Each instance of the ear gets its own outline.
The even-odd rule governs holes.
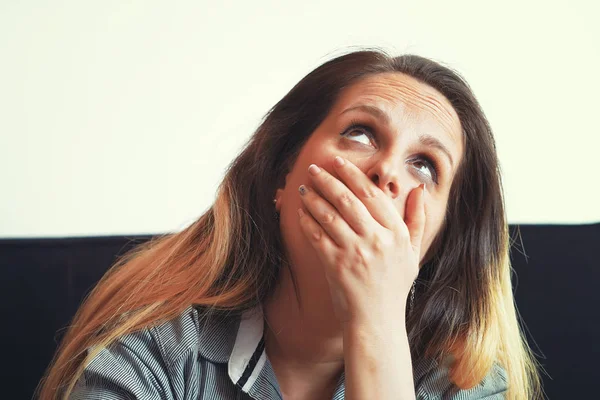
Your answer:
[[[287,172],[283,179],[283,182],[278,183],[283,186],[279,186],[277,190],[276,191],[274,199],[275,201],[275,207],[278,214],[281,210],[281,201],[283,198],[284,190],[287,184],[288,177],[290,174],[290,172]]]
[[[280,212],[281,210],[281,199],[283,198],[283,194],[284,190],[280,188],[276,190],[275,199],[275,207],[277,212]]]

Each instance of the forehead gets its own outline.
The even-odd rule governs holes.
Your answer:
[[[337,114],[350,107],[367,104],[378,107],[388,115],[393,126],[400,126],[395,122],[409,118],[411,122],[429,126],[434,125],[450,137],[451,141],[457,144],[462,143],[462,133],[460,121],[456,112],[445,96],[430,86],[421,82],[410,76],[402,73],[391,72],[372,75],[364,78],[343,90],[336,104]]]

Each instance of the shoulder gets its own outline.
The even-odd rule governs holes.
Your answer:
[[[446,399],[461,400],[475,400],[479,399],[494,400],[499,400],[504,399],[508,390],[508,380],[506,371],[498,362],[494,362],[489,372],[481,381],[478,385],[466,390],[460,390],[449,380],[449,361],[441,364],[429,361],[426,365],[422,364],[420,374],[415,374],[417,399],[422,400]]]
[[[149,334],[155,341],[162,357],[167,365],[172,365],[192,353],[196,353],[198,349],[200,333],[199,311],[194,307],[190,306],[176,318],[149,329]]]
[[[75,399],[110,398],[117,396],[139,399],[171,398],[174,388],[182,388],[181,383],[193,381],[197,369],[188,367],[195,361],[199,343],[199,322],[198,311],[190,305],[178,317],[150,328],[124,335],[107,347],[101,348],[85,368],[70,398]],[[89,352],[98,349],[88,349]]]

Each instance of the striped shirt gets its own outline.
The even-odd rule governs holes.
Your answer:
[[[177,318],[157,326],[122,336],[114,344],[101,350],[86,367],[69,399],[74,400],[119,399],[210,400],[283,399],[276,377],[265,351],[263,332],[263,315],[260,307],[247,311],[240,316],[229,316],[223,313],[202,317],[200,309],[190,306]],[[506,371],[496,363],[480,384],[468,390],[452,391],[453,386],[448,379],[448,368],[446,364],[436,364],[432,362],[421,362],[414,366],[415,391],[417,400],[449,399],[464,400],[484,399],[489,400],[503,400],[507,389]],[[344,399],[344,376],[343,371],[338,380],[332,399],[337,400]]]

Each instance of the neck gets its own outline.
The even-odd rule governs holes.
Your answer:
[[[334,315],[326,279],[313,279],[309,282],[301,282],[298,277],[297,285],[299,289],[300,303],[296,298],[290,274],[286,269],[282,269],[278,285],[273,295],[263,305],[265,320],[265,348],[282,390],[294,393],[300,392],[290,387],[306,386],[302,391],[318,393],[332,392],[344,366],[343,339],[341,326]]]

